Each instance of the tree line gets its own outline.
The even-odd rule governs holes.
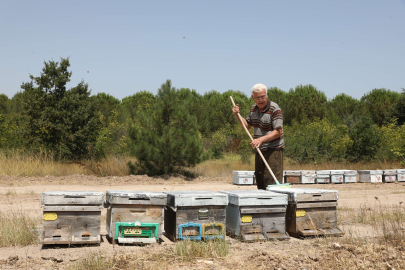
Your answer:
[[[29,76],[30,81],[21,83],[21,90],[11,98],[0,94],[0,148],[4,151],[17,148],[32,151],[47,150],[53,152],[56,159],[66,161],[91,159],[100,160],[108,156],[131,155],[136,157],[137,164],[128,163],[131,173],[163,174],[172,172],[176,169],[195,165],[203,160],[219,158],[226,152],[239,153],[243,162],[249,162],[252,152],[249,142],[231,111],[230,95],[241,108],[241,114],[246,117],[254,100],[240,91],[231,90],[221,93],[214,90],[201,94],[192,89],[172,87],[170,79],[163,83],[155,95],[147,91],[141,91],[120,100],[106,93],[92,95],[88,85],[84,81],[69,89],[65,88],[71,77],[69,57],[58,62],[54,61],[45,62],[39,77]],[[329,101],[324,93],[312,85],[300,85],[287,91],[274,87],[268,89],[269,99],[279,104],[284,114],[285,156],[302,163],[332,160],[338,161],[391,160],[402,159],[405,148],[405,89],[400,93],[382,88],[371,90],[359,100],[345,94],[339,94]]]

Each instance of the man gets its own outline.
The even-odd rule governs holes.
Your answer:
[[[248,131],[253,125],[254,129],[254,139],[251,143],[253,148],[259,147],[259,148],[269,165],[278,181],[281,182],[283,175],[283,148],[284,148],[282,111],[278,105],[268,99],[267,88],[264,84],[255,84],[251,90],[253,99],[255,103],[251,108],[250,112],[247,118],[241,121],[237,115],[240,111],[238,105],[235,105],[232,110],[241,125],[247,126]],[[265,190],[268,185],[272,185],[276,183],[267,168],[256,149],[255,160],[255,172],[257,188]]]

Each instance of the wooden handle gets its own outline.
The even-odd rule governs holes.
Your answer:
[[[267,168],[271,174],[273,178],[276,182],[276,185],[278,185],[280,184],[276,177],[275,176],[267,162],[258,146],[257,148],[256,146],[257,153],[258,152],[261,157]],[[238,117],[240,120],[241,124],[252,141],[253,141],[253,139],[250,133],[247,128],[244,124],[242,116],[238,113]],[[230,98],[234,107],[236,106],[234,101],[231,95]]]

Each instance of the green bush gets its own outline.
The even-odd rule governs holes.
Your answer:
[[[285,152],[286,156],[301,163],[318,162],[329,160],[335,160],[340,161],[344,159],[348,148],[351,146],[352,142],[348,135],[348,128],[344,125],[333,125],[326,119],[316,119],[312,122],[305,120],[300,123],[294,120],[292,126],[284,126],[285,140],[286,145]]]
[[[350,138],[353,142],[349,148],[348,154],[348,158],[353,161],[372,160],[377,157],[377,153],[381,146],[382,139],[381,138],[381,132],[374,122],[369,117],[364,117],[360,122],[355,125],[353,129],[350,130],[349,134]]]

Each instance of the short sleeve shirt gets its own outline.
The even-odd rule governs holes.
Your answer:
[[[255,139],[266,135],[276,129],[281,129],[281,137],[273,141],[262,143],[259,148],[263,151],[272,148],[284,148],[283,127],[283,114],[279,105],[269,100],[266,106],[260,114],[259,109],[256,104],[252,106],[249,114],[246,119],[248,124],[254,127],[254,137]]]

